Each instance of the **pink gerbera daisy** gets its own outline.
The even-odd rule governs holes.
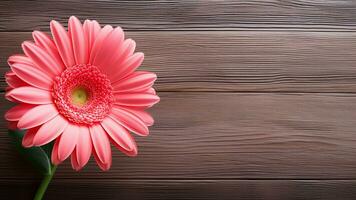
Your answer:
[[[27,130],[22,142],[24,147],[41,146],[54,141],[51,158],[53,164],[57,165],[70,156],[72,165],[75,170],[80,170],[88,161],[92,153],[101,170],[108,170],[112,163],[110,142],[127,155],[134,157],[137,153],[137,146],[129,131],[145,137],[149,133],[148,126],[153,125],[153,119],[145,110],[158,102],[159,98],[152,87],[157,75],[153,73],[142,71],[135,71],[142,63],[144,56],[142,52],[134,53],[136,43],[130,39],[124,39],[124,31],[119,27],[114,28],[108,25],[101,28],[97,21],[86,20],[83,25],[77,18],[72,16],[68,22],[68,33],[61,24],[55,21],[51,21],[50,26],[53,39],[45,33],[37,31],[33,32],[34,43],[27,41],[23,42],[22,47],[25,55],[13,55],[7,60],[12,70],[6,74],[6,80],[9,86],[5,98],[18,104],[7,112],[5,117],[13,127]]]

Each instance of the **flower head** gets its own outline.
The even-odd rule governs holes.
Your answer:
[[[137,156],[137,146],[129,131],[145,137],[149,133],[148,126],[153,125],[153,119],[145,110],[158,102],[159,98],[152,87],[157,75],[153,73],[135,70],[141,65],[144,57],[143,53],[135,53],[135,42],[130,39],[125,39],[123,30],[119,27],[114,28],[108,25],[101,28],[97,21],[85,20],[84,25],[73,15],[68,22],[68,31],[59,23],[52,20],[50,24],[53,39],[45,33],[37,31],[33,31],[34,42],[24,41],[22,47],[25,55],[12,55],[8,60],[11,70],[6,75],[6,80],[9,86],[6,93],[6,98],[19,104],[9,110],[5,115],[11,126],[27,130],[22,142],[24,147],[41,146],[54,141],[54,145],[51,157],[53,163],[57,165],[70,156],[72,165],[75,170],[80,170],[88,161],[92,153],[101,170],[108,170],[111,165],[111,150],[110,143],[129,156]]]

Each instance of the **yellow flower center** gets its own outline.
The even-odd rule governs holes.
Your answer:
[[[71,100],[72,98],[72,103],[77,106],[81,107],[85,105],[88,101],[89,99],[89,95],[86,89],[82,87],[78,87],[76,88],[72,91]]]

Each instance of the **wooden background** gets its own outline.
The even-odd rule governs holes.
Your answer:
[[[0,1],[0,70],[2,74],[9,69],[5,61],[10,54],[21,52],[20,45],[23,40],[30,39],[32,30],[49,31],[49,20],[55,19],[65,23],[70,15],[76,15],[82,20],[87,18],[96,19],[102,24],[120,25],[127,31],[127,35],[137,41],[139,51],[145,52],[146,56],[143,69],[157,73],[159,78],[156,85],[161,102],[151,110],[157,122],[148,138],[137,137],[139,148],[139,157],[129,158],[115,150],[112,169],[108,172],[102,173],[92,160],[83,171],[77,173],[72,170],[68,161],[60,166],[45,199],[243,199],[269,199],[273,200],[298,199],[337,200],[356,199],[356,0],[282,0],[227,1],[217,0],[183,1],[114,1],[110,0],[90,1]],[[0,120],[0,199],[30,199],[40,181],[40,177],[19,155],[10,144],[5,121]],[[10,105],[1,97],[1,115]],[[3,95],[5,83],[1,76],[0,87]]]

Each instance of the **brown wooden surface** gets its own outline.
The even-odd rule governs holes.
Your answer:
[[[65,22],[70,15],[76,15],[82,18],[91,18],[96,19],[105,24],[119,25],[130,30],[166,30],[205,29],[209,30],[223,29],[234,30],[254,28],[263,29],[298,29],[355,30],[356,22],[356,2],[352,0],[328,1],[317,0],[313,1],[303,0],[286,0],[282,1],[270,0],[256,0],[252,1],[246,0],[202,0],[146,1],[116,1],[112,0],[96,1],[83,1],[49,0],[45,1],[37,0],[33,1],[17,0],[2,0],[0,18],[0,30],[7,31],[21,31],[26,30],[30,31],[34,29],[49,30],[48,23],[51,19],[55,19]]]
[[[136,40],[139,50],[145,53],[144,69],[157,73],[159,78],[156,85],[161,102],[151,110],[156,122],[149,137],[136,137],[139,147],[139,157],[129,158],[115,150],[113,156],[113,166],[109,172],[102,173],[92,160],[81,173],[73,172],[68,161],[59,167],[54,181],[50,187],[45,199],[262,199],[281,199],[356,200],[356,6],[356,2],[351,0],[335,1],[279,1],[269,0],[247,1],[110,1],[0,1],[0,69],[1,75],[9,69],[5,61],[9,55],[21,52],[20,45],[23,40],[31,39],[31,31],[37,29],[48,31],[49,20],[56,19],[64,23],[71,14],[83,18],[97,19],[102,24],[120,25],[127,31],[126,35]],[[41,177],[15,151],[7,134],[6,122],[0,119],[0,199],[31,199]],[[10,105],[2,96],[0,112],[1,117]],[[0,95],[4,95],[5,82],[0,77]]]
[[[68,162],[60,167],[57,178],[100,179],[194,179],[330,179],[343,179],[356,178],[356,139],[353,135],[356,116],[356,95],[322,94],[264,94],[214,93],[159,93],[163,101],[151,110],[156,120],[156,125],[152,128],[150,137],[137,137],[139,148],[139,156],[135,158],[129,158],[118,152],[114,153],[113,165],[110,171],[106,173],[100,173],[93,161],[80,173],[74,173]],[[0,168],[4,173],[0,174],[1,178],[15,179],[20,176],[24,179],[33,179],[22,172],[25,166],[13,164],[9,169],[9,163],[2,163]],[[4,154],[0,154],[0,160],[13,160],[18,156],[11,146],[2,146]],[[6,133],[0,137],[3,142],[11,143]]]
[[[125,199],[136,200],[147,199],[151,200],[170,199],[192,200],[190,199],[209,200],[223,199],[234,200],[238,199],[247,200],[255,199],[262,200],[267,199],[280,200],[284,200],[288,199],[297,200],[313,199],[318,200],[349,200],[351,196],[356,195],[355,180],[329,181],[279,180],[217,180],[201,180],[197,181],[187,180],[152,180],[148,181],[144,180],[107,180],[103,181],[87,180],[86,182],[75,180],[66,181],[55,179],[47,192],[47,199],[66,199],[70,200],[75,199],[83,199],[83,195],[87,200],[107,199]],[[10,181],[5,184],[0,184],[0,193],[13,193],[14,199],[27,199],[35,191],[38,181],[32,183],[24,182],[14,182]]]
[[[279,31],[168,31],[141,31],[139,32],[127,32],[127,37],[136,39],[138,45],[137,50],[145,52],[146,58],[141,69],[153,71],[158,74],[156,89],[160,91],[223,91],[254,92],[355,92],[356,90],[356,32],[301,32]],[[4,32],[0,34],[0,69],[3,73],[9,69],[6,63],[7,57],[15,52],[21,53],[21,43],[25,40],[31,40],[31,32],[12,33]],[[3,75],[0,80],[0,90],[4,90],[5,84]]]

